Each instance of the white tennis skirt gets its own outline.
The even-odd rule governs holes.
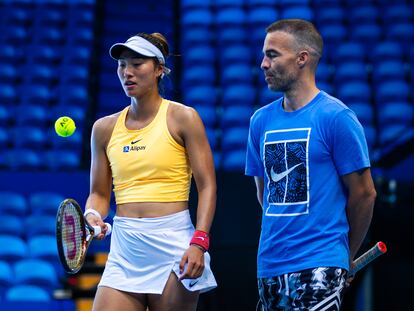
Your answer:
[[[153,218],[132,218],[115,216],[113,220],[113,228],[111,239],[110,251],[101,280],[98,286],[105,286],[128,292],[155,294],[161,294],[172,271],[179,277],[179,264],[184,253],[188,247],[194,231],[194,227],[191,221],[189,210],[181,212],[166,216]],[[186,279],[181,281],[185,288],[191,291],[205,292],[218,286],[210,267],[210,257],[207,251],[204,255],[205,261],[204,273],[197,279]]]

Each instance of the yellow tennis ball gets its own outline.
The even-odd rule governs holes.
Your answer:
[[[55,121],[55,130],[58,135],[62,137],[68,137],[72,135],[75,132],[76,128],[75,121],[74,123],[73,119],[67,116],[62,116]]]

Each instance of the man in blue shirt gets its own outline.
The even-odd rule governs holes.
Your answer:
[[[376,194],[370,171],[370,164],[367,145],[363,129],[353,112],[339,100],[318,89],[315,80],[315,72],[322,53],[323,41],[315,27],[307,21],[294,19],[277,21],[267,28],[263,49],[264,56],[261,66],[270,90],[283,92],[283,97],[257,110],[251,118],[246,163],[246,175],[254,176],[258,199],[263,209],[262,226],[258,255],[258,283],[260,299],[264,310],[322,310],[330,304],[329,310],[339,310],[347,275],[352,261],[363,241],[370,225]]]

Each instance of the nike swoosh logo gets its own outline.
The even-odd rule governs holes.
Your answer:
[[[304,163],[300,163],[288,169],[287,170],[277,174],[277,173],[274,172],[273,167],[271,169],[271,180],[272,178],[273,182],[277,182],[284,178],[285,177],[292,171],[297,167]]]
[[[142,140],[143,139],[137,139],[139,140],[131,141],[131,144],[135,144]]]
[[[199,282],[198,278],[197,280],[190,282],[189,285],[190,288],[197,284]]]

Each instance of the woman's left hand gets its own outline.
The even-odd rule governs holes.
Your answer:
[[[183,256],[180,262],[180,275],[179,280],[186,279],[193,279],[197,278],[201,276],[204,270],[204,251],[199,248],[199,247],[195,245],[191,245],[186,251]]]

